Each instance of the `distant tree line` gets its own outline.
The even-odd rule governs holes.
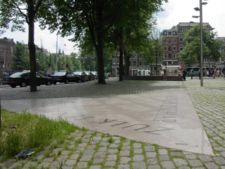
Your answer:
[[[84,67],[87,67],[85,63],[84,62],[82,66],[82,59],[80,59],[76,53],[72,53],[69,55],[65,55],[63,52],[59,51],[59,53],[51,53],[42,48],[36,47],[36,55],[37,71],[43,71],[43,72],[50,68],[54,71],[62,70],[66,70],[65,69],[67,65],[71,71],[80,70]],[[21,43],[17,41],[13,59],[13,71],[29,70],[30,69],[29,64],[29,52],[26,44]]]

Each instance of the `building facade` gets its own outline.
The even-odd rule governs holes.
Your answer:
[[[163,49],[163,64],[166,65],[174,65],[178,64],[179,61],[178,58],[180,52],[184,47],[185,46],[184,37],[185,33],[191,28],[195,26],[199,25],[199,23],[189,22],[182,22],[177,25],[172,27],[171,29],[165,30],[162,31],[161,36],[162,43]],[[210,23],[203,23],[203,28],[209,31],[213,29],[212,28],[209,24]]]
[[[0,39],[0,68],[1,72],[6,71],[10,71],[12,67],[13,57],[15,49],[15,44],[13,40],[14,39],[10,39],[4,38],[2,39]]]

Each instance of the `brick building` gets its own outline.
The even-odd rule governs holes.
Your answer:
[[[0,40],[0,72],[6,71],[10,71],[12,66],[13,57],[15,48],[15,44],[13,40],[14,39],[10,39],[5,38],[1,39]]]
[[[163,48],[163,63],[166,65],[174,65],[178,64],[178,58],[179,52],[183,49],[185,44],[184,39],[185,32],[187,32],[191,27],[199,25],[199,23],[189,22],[182,22],[177,25],[172,27],[171,29],[165,30],[161,33],[161,36]],[[207,30],[209,31],[213,29],[212,28],[209,24],[210,23],[203,23],[203,27]]]

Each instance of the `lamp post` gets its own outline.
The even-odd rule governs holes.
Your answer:
[[[198,16],[193,16],[193,18],[200,18],[200,23],[199,21],[200,27],[200,86],[203,87],[203,5],[205,5],[208,3],[206,2],[201,1],[203,0],[199,0],[199,9],[198,7],[194,8],[195,10],[200,12],[200,15]]]

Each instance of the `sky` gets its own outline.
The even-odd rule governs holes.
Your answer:
[[[172,28],[172,26],[176,25],[180,22],[191,22],[189,21],[199,22],[199,19],[192,18],[192,15],[199,15],[199,12],[194,11],[194,7],[199,7],[199,0],[168,0],[168,3],[164,3],[162,7],[163,10],[155,15],[156,19],[157,19],[157,23],[156,27],[161,31],[164,29],[168,29]],[[217,35],[220,36],[225,37],[225,21],[224,23],[225,12],[224,8],[225,4],[225,0],[207,0],[208,4],[203,6],[203,22],[209,22],[212,27],[214,28],[214,32],[217,32]],[[40,47],[42,46],[46,49],[51,52],[56,52],[56,40],[57,38],[56,33],[51,33],[47,30],[41,30],[36,23],[35,28],[35,44]],[[74,43],[68,40],[68,38],[63,38],[58,35],[58,48],[66,54],[70,54],[72,52],[78,52],[78,48],[74,47]],[[14,32],[8,31],[0,36],[0,38],[6,37],[13,39],[16,41],[23,42],[27,44],[28,39],[27,33],[18,32],[18,31]]]
[[[51,33],[49,30],[41,30],[38,25],[38,23],[35,23],[35,44],[40,47],[42,47],[52,53],[56,53],[56,49],[63,51],[64,51],[65,54],[69,54],[73,52],[78,52],[78,50],[75,46],[75,43],[68,40],[70,38],[62,38],[62,37],[58,35],[58,45],[56,45],[57,43],[57,36],[56,32]],[[18,31],[12,32],[9,30],[4,33],[5,34],[0,35],[0,38],[6,37],[12,39],[14,39],[15,42],[22,42],[26,44],[28,43],[28,34],[26,30],[26,32],[20,32]],[[24,28],[27,30],[27,26]]]
[[[157,26],[160,30],[173,28],[171,27],[175,25],[176,25],[180,22],[191,22],[189,21],[199,22],[199,19],[195,19],[191,17],[194,15],[199,15],[199,12],[195,11],[194,9],[195,7],[199,7],[199,0],[168,0],[168,3],[164,3],[162,7],[164,10],[156,14],[157,20]],[[207,22],[214,28],[214,32],[217,32],[217,35],[225,37],[225,21],[224,23],[225,12],[224,8],[225,4],[225,0],[207,0],[208,4],[207,5],[203,5],[203,22]]]

